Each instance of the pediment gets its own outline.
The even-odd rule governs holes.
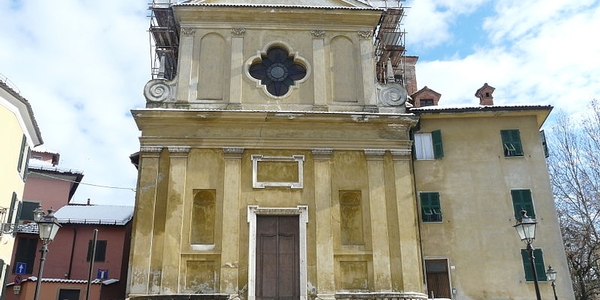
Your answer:
[[[268,5],[301,6],[328,7],[345,7],[370,8],[374,7],[366,3],[366,1],[356,0],[192,0],[188,2],[183,2],[186,4],[220,4],[243,5]]]

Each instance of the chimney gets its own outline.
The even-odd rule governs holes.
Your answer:
[[[480,105],[494,105],[493,102],[493,95],[492,95],[495,89],[494,87],[490,86],[486,83],[483,86],[476,91],[475,96],[479,98],[480,100]]]

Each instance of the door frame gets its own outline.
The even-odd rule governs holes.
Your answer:
[[[450,265],[450,261],[448,257],[442,257],[436,256],[434,257],[424,257],[423,263],[423,267],[425,278],[427,285],[427,291],[426,291],[428,299],[431,299],[429,293],[429,282],[427,282],[428,274],[426,266],[426,262],[429,261],[445,261],[446,268],[446,272],[445,272],[447,280],[448,286],[448,292],[450,296],[451,299],[454,299],[454,296],[452,283],[451,272],[452,266]],[[435,294],[433,299],[436,299]]]
[[[299,216],[299,246],[300,296],[300,300],[307,300],[307,266],[306,262],[307,254],[307,233],[308,213],[308,206],[298,206],[294,208],[260,207],[257,205],[248,205],[247,223],[249,223],[248,274],[248,300],[256,300],[256,294],[256,245],[257,240],[256,231],[257,215],[297,216]]]

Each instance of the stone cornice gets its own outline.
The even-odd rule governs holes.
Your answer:
[[[311,150],[313,157],[313,159],[318,160],[326,160],[331,159],[332,153],[333,153],[333,149],[329,148],[317,148]]]

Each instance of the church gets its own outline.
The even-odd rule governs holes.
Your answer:
[[[405,9],[400,1],[326,0],[195,0],[151,5],[151,31],[156,55],[152,79],[144,86],[145,107],[131,110],[140,132],[139,170],[127,292],[131,299],[349,300],[487,299],[533,299],[534,294],[521,241],[512,227],[525,205],[538,220],[539,262],[548,262],[565,277],[557,284],[562,300],[573,298],[539,130],[552,109],[548,106],[493,106],[493,87],[486,84],[476,94],[481,104],[463,108],[438,108],[440,94],[428,88],[417,90],[415,70],[416,57],[406,56],[401,22]],[[541,288],[549,294],[550,282],[538,272]]]

